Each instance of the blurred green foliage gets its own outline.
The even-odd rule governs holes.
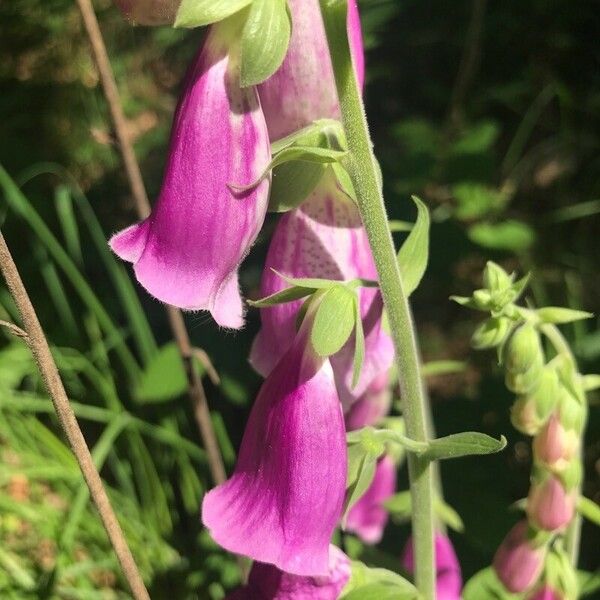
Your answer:
[[[453,535],[466,577],[489,564],[494,550],[518,515],[508,507],[526,494],[531,458],[528,441],[513,430],[507,417],[511,398],[489,358],[472,354],[467,345],[477,317],[446,300],[452,294],[470,293],[490,257],[510,270],[533,271],[531,302],[599,312],[600,292],[597,263],[600,224],[600,81],[597,8],[592,0],[540,0],[489,2],[485,0],[360,0],[368,51],[366,100],[377,154],[381,162],[390,219],[405,221],[415,218],[410,194],[420,196],[432,212],[430,265],[412,300],[425,360],[467,361],[466,370],[430,376],[428,381],[439,436],[470,429],[509,437],[509,447],[500,455],[445,462],[442,469],[446,498],[464,520],[464,533]],[[71,0],[15,0],[0,3],[0,220],[55,352],[70,394],[154,597],[218,598],[238,580],[236,566],[202,532],[197,514],[201,495],[211,484],[192,415],[184,394],[162,308],[139,290],[105,247],[106,236],[135,219],[102,94],[75,3]],[[51,407],[24,347],[6,336],[0,351],[0,597],[107,598],[127,595],[105,537],[58,430]],[[203,32],[130,27],[108,0],[95,2],[150,196],[158,192],[173,107],[185,67],[201,40]],[[245,331],[223,334],[205,315],[188,317],[194,343],[207,351],[222,379],[219,386],[206,382],[221,447],[231,469],[250,403],[260,382],[247,363],[248,348],[258,327],[257,311],[250,310]],[[349,536],[345,542],[349,553],[374,565],[398,569],[398,556],[409,530],[404,521],[390,525],[379,549],[365,548]],[[564,327],[584,372],[600,372],[600,332],[596,319]],[[599,501],[598,409],[592,408],[587,437],[585,494]],[[241,275],[247,296],[256,297],[262,262],[275,218],[271,216]],[[584,524],[581,565],[590,571],[598,567],[598,530]],[[1,318],[18,319],[5,289],[0,289]],[[399,226],[398,245],[407,232]]]

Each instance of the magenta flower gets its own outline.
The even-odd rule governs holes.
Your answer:
[[[497,550],[493,562],[494,569],[499,579],[510,592],[519,593],[526,591],[536,583],[540,576],[543,567],[546,550],[545,546],[535,547],[528,536],[529,525],[526,520],[522,520],[512,528]]]
[[[435,535],[435,545],[434,549],[435,555],[436,579],[436,596],[437,600],[460,600],[461,596],[462,578],[460,565],[452,544],[448,537],[439,533]],[[401,560],[402,567],[412,575],[414,572],[414,550],[411,536],[407,542],[404,549]]]
[[[132,262],[138,280],[153,296],[166,303],[190,310],[207,309],[221,326],[239,328],[243,323],[243,310],[238,281],[238,269],[260,230],[267,210],[268,181],[264,181],[252,190],[241,194],[234,194],[227,184],[248,183],[256,179],[270,159],[270,148],[266,126],[255,88],[240,89],[238,55],[227,52],[235,45],[233,38],[239,34],[225,22],[211,29],[187,76],[184,90],[175,115],[164,179],[158,200],[150,217],[114,236],[109,243],[115,253],[125,260]]]
[[[376,280],[377,275],[367,238],[355,205],[340,192],[332,174],[327,172],[318,187],[300,207],[285,214],[281,217],[271,241],[261,283],[261,295],[266,296],[290,286],[271,269],[292,277],[312,277],[339,280],[349,280],[359,277]],[[345,410],[364,393],[372,381],[390,368],[394,354],[391,338],[383,329],[381,320],[383,305],[379,291],[373,288],[361,288],[359,292],[365,339],[365,360],[358,385],[352,390],[352,364],[354,352],[354,337],[331,359],[339,395]],[[296,301],[260,310],[262,326],[253,344],[249,362],[265,377],[286,351],[294,335],[296,316],[302,301]]]
[[[267,121],[271,140],[277,140],[321,118],[339,118],[339,104],[328,46],[318,0],[287,0],[292,14],[292,34],[286,58],[278,71],[259,87],[260,98]],[[364,79],[364,55],[360,20],[355,0],[350,0],[348,4],[348,32],[354,63],[361,86]]]
[[[349,579],[351,570],[350,561],[346,555],[337,547],[330,545],[329,550],[329,570],[327,575],[314,577],[304,577],[283,572],[272,565],[255,562],[250,572],[248,584],[229,595],[227,600],[336,600]]]
[[[235,471],[230,479],[207,494],[202,504],[202,518],[216,542],[231,552],[246,555],[261,562],[270,563],[291,574],[306,576],[327,575],[329,567],[328,549],[331,536],[341,514],[345,490],[347,462],[344,423],[330,363],[316,355],[309,341],[310,320],[308,315],[291,347],[265,381],[253,406],[242,442]]]
[[[555,531],[563,528],[570,522],[573,517],[575,506],[574,494],[567,492],[561,481],[555,475],[551,475],[543,481],[536,482],[531,486],[527,504],[527,513],[531,522],[539,528],[549,531]]]
[[[385,455],[378,460],[373,481],[365,493],[350,510],[347,516],[345,530],[354,533],[364,542],[368,544],[377,544],[381,539],[388,520],[388,513],[382,504],[394,494],[396,486],[396,466],[391,456]]]

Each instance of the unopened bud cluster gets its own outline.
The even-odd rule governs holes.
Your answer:
[[[514,303],[526,287],[527,277],[518,281],[497,265],[489,262],[484,273],[484,288],[474,292],[471,298],[454,298],[460,304],[490,313],[490,317],[475,331],[471,344],[477,349],[496,348],[505,372],[505,385],[517,395],[511,410],[511,421],[518,431],[533,438],[534,467],[526,508],[527,518],[518,523],[509,533],[495,554],[494,567],[499,578],[510,593],[527,593],[526,598],[545,598],[568,599],[577,597],[576,584],[570,562],[562,559],[562,538],[567,527],[574,517],[581,479],[580,446],[586,415],[585,394],[581,383],[582,379],[567,348],[560,349],[550,361],[546,360],[541,336],[544,331],[544,312],[521,308]],[[562,575],[559,579],[547,575],[559,571]],[[553,595],[545,595],[551,590]]]

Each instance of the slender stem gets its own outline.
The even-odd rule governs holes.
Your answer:
[[[79,465],[83,475],[128,583],[136,600],[146,600],[150,598],[107,495],[87,445],[67,396],[42,328],[3,236],[0,232],[0,268],[22,319],[27,341],[54,405],[56,413]]]
[[[98,69],[105,96],[110,112],[130,187],[139,218],[144,219],[150,214],[151,208],[147,196],[138,162],[131,141],[127,134],[126,122],[113,72],[99,25],[92,5],[91,0],[76,0],[80,10]],[[225,481],[226,474],[222,457],[213,426],[206,396],[201,379],[196,372],[192,364],[193,351],[183,316],[177,308],[166,305],[166,310],[170,326],[186,371],[188,380],[188,394],[193,406],[194,415],[207,455],[208,463],[214,483],[219,484]]]
[[[321,0],[321,4],[340,102],[341,113],[349,150],[347,168],[356,192],[358,205],[377,269],[381,291],[388,316],[396,353],[407,433],[411,439],[422,442],[427,442],[426,418],[417,344],[407,297],[404,291],[385,208],[376,160],[374,156],[361,96],[356,79],[348,44],[346,26],[347,0]],[[415,583],[425,600],[434,600],[433,510],[432,505],[432,470],[430,462],[420,458],[415,453],[408,453],[408,463],[413,511],[412,518],[415,558]]]

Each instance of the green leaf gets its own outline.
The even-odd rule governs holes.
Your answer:
[[[371,583],[356,588],[341,597],[342,600],[400,600],[418,598],[417,592],[412,590],[405,590],[397,586],[384,583]]]
[[[407,221],[395,220],[391,220],[387,222],[391,232],[410,232],[413,228],[413,223]]]
[[[342,520],[342,527],[344,527],[346,518],[349,511],[352,507],[362,496],[366,492],[373,480],[375,473],[377,457],[370,453],[363,450],[358,461],[352,468],[356,470],[356,475],[354,479],[347,488]],[[359,453],[359,450],[355,448],[353,454]],[[349,450],[349,460],[350,458],[350,448]]]
[[[440,360],[438,361],[431,361],[422,365],[421,372],[422,376],[426,377],[451,374],[463,372],[467,369],[467,363],[462,361],[446,360]]]
[[[356,202],[356,193],[349,174],[342,161],[339,162],[331,163],[330,167],[331,167],[341,190],[348,198],[354,202]]]
[[[220,21],[237,12],[249,4],[253,0],[182,0],[176,15],[174,27],[190,28],[203,26]]]
[[[521,596],[512,594],[506,590],[502,583],[498,579],[495,572],[491,566],[478,572],[468,581],[463,590],[462,600],[519,600]]]
[[[452,190],[453,195],[457,202],[457,207],[455,213],[457,218],[461,220],[471,220],[484,217],[493,212],[504,204],[506,195],[498,191],[479,184],[467,183],[461,183],[454,186]]]
[[[313,290],[320,289],[325,289],[340,285],[340,280],[333,280],[314,278],[296,278],[285,275],[272,268],[273,272],[292,286],[296,286]]]
[[[277,70],[285,58],[291,34],[291,19],[287,7],[287,0],[253,0],[248,18],[245,24],[242,36],[241,53],[241,86],[245,87],[258,84],[264,81]]]
[[[354,304],[356,295],[344,286],[339,284],[329,288],[323,295],[315,316],[311,332],[311,341],[316,352],[322,356],[330,356],[340,350],[350,336],[355,324],[355,316]]]
[[[600,526],[600,506],[595,502],[583,496],[580,496],[577,503],[577,509],[580,514],[588,520],[598,526]]]
[[[430,219],[428,210],[424,203],[414,195],[412,198],[417,206],[418,212],[417,220],[410,233],[400,249],[398,255],[398,261],[404,286],[404,291],[408,296],[417,288],[425,272],[428,260],[429,248],[429,237]]]
[[[496,250],[506,250],[516,252],[523,252],[532,246],[535,241],[535,231],[525,223],[513,220],[508,220],[500,223],[478,223],[469,228],[468,235],[471,240],[483,247]]]
[[[268,307],[297,300],[307,296],[317,290],[315,288],[311,288],[296,286],[292,286],[271,295],[255,301],[247,300],[249,305],[258,308]]]
[[[355,339],[355,350],[353,360],[353,366],[352,389],[358,384],[365,356],[365,340],[360,307],[360,301],[357,295],[354,293],[354,307],[355,319],[354,323]]]
[[[392,571],[381,568],[373,568],[367,567],[364,563],[357,561],[352,561],[351,576],[340,597],[340,600],[348,600],[348,598],[355,600],[366,598],[389,598],[387,590],[391,590],[395,594],[392,598],[406,598],[410,599],[418,597],[418,593],[414,585],[398,574]],[[365,593],[370,594],[371,586],[378,586],[378,591],[383,593],[383,596],[360,595]]]
[[[187,378],[178,348],[175,343],[171,342],[161,347],[158,352],[149,362],[142,372],[140,380],[135,392],[135,399],[142,403],[158,403],[168,401],[182,394],[187,389]],[[200,368],[199,364],[194,360],[196,368]]]
[[[593,317],[593,313],[561,307],[544,307],[536,310],[537,315],[543,323],[563,324],[586,319]]]
[[[506,439],[503,435],[499,441],[485,434],[477,432],[463,432],[432,440],[429,443],[428,449],[421,455],[431,460],[439,460],[451,458],[455,458],[472,455],[484,455],[498,452],[505,448],[507,443]]]
[[[339,150],[346,150],[347,144],[342,124],[338,120],[332,119],[317,119],[308,125],[278,140],[271,143],[271,154],[276,155],[284,149],[294,145],[313,147],[326,147]]]

